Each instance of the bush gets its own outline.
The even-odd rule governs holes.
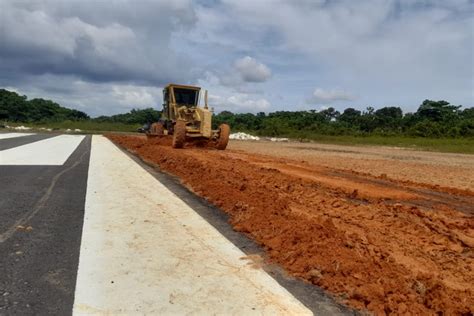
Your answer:
[[[433,138],[441,137],[443,134],[441,128],[441,126],[437,123],[432,121],[424,120],[426,121],[419,122],[409,129],[409,133],[411,136],[422,137],[435,137]]]

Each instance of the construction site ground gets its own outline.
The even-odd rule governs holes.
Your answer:
[[[0,315],[186,315],[192,314],[231,315],[344,315],[353,314],[353,310],[337,302],[318,288],[288,276],[279,265],[267,265],[260,259],[264,250],[247,236],[233,230],[227,221],[228,216],[182,186],[176,178],[154,169],[100,135],[68,135],[56,133],[7,133],[0,132],[0,272],[0,309]]]
[[[143,136],[107,135],[113,142],[135,154],[147,163],[179,178],[185,186],[227,214],[234,229],[252,238],[266,250],[265,263],[279,264],[291,276],[299,278],[325,290],[339,301],[361,310],[366,310],[379,314],[434,314],[438,312],[446,314],[473,314],[474,299],[474,156],[415,151],[398,148],[341,146],[293,142],[289,143],[232,141],[226,151],[190,145],[183,150],[171,149],[171,138],[156,138],[150,141]]]

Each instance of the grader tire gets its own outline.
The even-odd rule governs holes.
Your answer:
[[[152,134],[154,136],[160,136],[164,135],[164,128],[163,124],[159,122],[156,122],[152,124],[150,130],[150,134]]]
[[[172,146],[174,148],[181,148],[184,146],[186,138],[186,125],[184,121],[177,121],[174,127],[173,139]]]
[[[160,136],[164,135],[164,127],[162,123],[154,123],[153,125],[152,123],[152,128],[154,124],[155,125],[154,132],[156,135]]]
[[[221,124],[219,127],[219,136],[217,140],[216,148],[220,150],[224,150],[227,146],[229,139],[230,132],[230,128],[229,125],[225,124]]]

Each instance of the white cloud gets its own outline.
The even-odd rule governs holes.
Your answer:
[[[313,92],[310,98],[307,99],[307,103],[316,104],[325,104],[332,103],[336,101],[352,101],[356,99],[354,96],[342,90],[333,89],[331,90],[325,90],[321,88],[316,88]]]
[[[15,87],[8,86],[1,88],[9,91],[14,92],[21,95],[20,91]]]
[[[29,99],[36,98],[41,98],[50,99],[64,106],[80,110],[85,112],[93,117],[103,115],[110,115],[128,112],[132,109],[153,107],[151,108],[160,109],[162,102],[162,88],[154,86],[140,86],[129,84],[89,82],[69,76],[64,76],[60,77],[49,74],[35,77],[19,85],[15,88],[16,92],[22,95],[27,95]]]
[[[244,57],[236,60],[234,66],[237,71],[240,75],[243,81],[248,82],[263,82],[269,79],[272,74],[270,69],[264,64],[259,62],[255,59],[249,56]]]
[[[150,91],[152,90],[156,90],[156,88],[139,86],[129,85],[113,85],[112,90],[112,95],[121,105],[130,107],[131,108],[144,107],[148,107],[153,106],[158,103],[156,99],[156,91]]]
[[[242,93],[254,91],[262,91],[254,87],[254,85],[250,88],[249,83],[262,83],[268,81],[272,75],[270,68],[264,64],[249,56],[244,56],[246,57],[236,59],[230,68],[222,70],[217,70],[214,76],[218,79],[219,83],[223,86],[232,88],[236,92]]]
[[[235,94],[227,97],[223,97],[216,95],[211,94],[209,97],[210,105],[216,109],[216,111],[220,111],[227,110],[233,112],[244,112],[244,111],[256,113],[262,111],[267,111],[271,106],[270,102],[264,98],[253,99],[250,95],[246,94]]]

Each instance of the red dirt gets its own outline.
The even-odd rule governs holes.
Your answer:
[[[293,160],[227,150],[223,151],[202,148],[172,149],[168,138],[162,138],[147,142],[146,138],[120,135],[107,135],[111,140],[165,171],[179,177],[185,185],[229,214],[234,229],[249,235],[267,249],[270,261],[279,263],[292,275],[306,280],[327,290],[340,300],[358,309],[366,309],[377,314],[474,314],[474,299],[474,197],[469,193],[434,190],[415,184],[400,182],[323,167],[318,168]]]

